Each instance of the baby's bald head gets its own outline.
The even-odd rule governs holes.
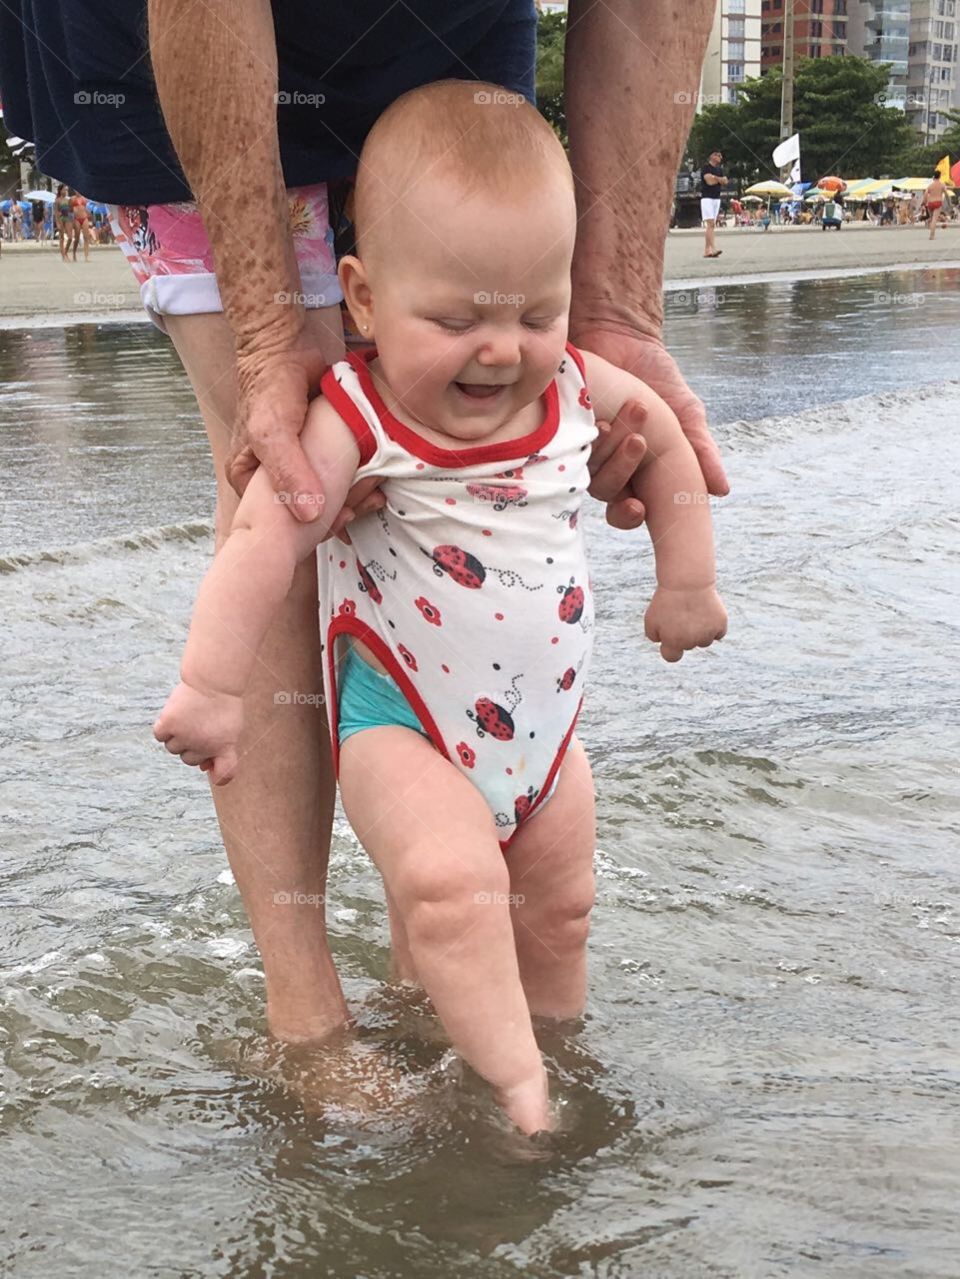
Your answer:
[[[428,227],[443,235],[445,228],[436,224],[433,207],[437,187],[465,202],[478,194],[495,206],[529,197],[532,190],[568,206],[571,229],[576,230],[573,182],[566,155],[557,135],[538,111],[521,97],[490,83],[444,79],[401,95],[380,117],[366,138],[356,180],[354,209],[359,257],[375,272],[377,263],[390,261],[401,224],[420,223],[420,234],[428,235]]]

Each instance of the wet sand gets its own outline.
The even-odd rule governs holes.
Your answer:
[[[728,284],[773,277],[820,276],[874,271],[960,265],[960,226],[955,224],[940,230],[932,243],[924,227],[884,228],[850,225],[837,232],[808,228],[772,228],[766,232],[731,227],[720,231],[716,240],[723,256],[712,260],[703,258],[703,234],[699,229],[671,231],[666,243],[666,288],[682,288],[686,282]],[[0,256],[0,314],[7,327],[25,317],[56,317],[57,323],[88,318],[127,320],[143,317],[137,286],[120,250],[115,246],[93,247],[89,262],[62,263],[55,248],[25,244],[4,244]]]

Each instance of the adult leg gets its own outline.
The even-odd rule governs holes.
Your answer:
[[[323,911],[314,905],[324,895],[335,788],[323,705],[274,698],[278,692],[322,693],[322,677],[315,559],[300,564],[290,592],[260,650],[244,703],[245,725],[239,773],[230,786],[212,791],[227,854],[264,964],[269,1027],[278,1038],[294,1041],[318,1039],[344,1024],[348,1014],[327,943]],[[218,547],[228,531],[239,500],[226,479],[224,470],[233,430],[236,389],[233,340],[223,315],[166,316],[167,327],[195,391],[209,438],[217,482],[216,530]],[[331,363],[342,356],[342,335],[338,307],[307,312],[307,327]]]
[[[705,237],[705,245],[704,256],[708,257],[712,256],[715,249],[714,233],[715,227],[715,223],[713,219],[704,219]]]
[[[593,782],[589,763],[580,743],[575,738],[568,750],[554,795],[520,828],[507,853],[514,930],[521,977],[531,1014],[565,1019],[582,1013],[586,994],[586,950],[590,913],[594,900],[595,815]]]
[[[515,1124],[528,1134],[549,1126],[546,1077],[520,979],[508,901],[509,878],[489,808],[478,790],[422,737],[409,729],[391,726],[364,730],[348,738],[341,751],[340,778],[342,803],[357,835],[373,859],[404,922],[411,956],[419,976],[457,1052],[494,1087],[500,1105]]]

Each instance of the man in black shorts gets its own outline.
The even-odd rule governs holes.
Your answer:
[[[533,100],[537,21],[533,0],[328,0],[4,0],[0,7],[0,91],[9,128],[36,143],[39,166],[87,196],[114,205],[114,222],[151,314],[172,338],[194,388],[209,436],[218,483],[217,530],[223,536],[254,468],[263,464],[300,518],[312,518],[322,486],[297,443],[309,399],[325,369],[343,354],[340,294],[321,219],[341,204],[367,130],[389,103],[411,88],[443,78],[483,80]],[[692,101],[714,12],[714,0],[691,0],[678,23],[671,0],[570,0],[565,96],[572,166],[577,180],[580,227],[574,264],[570,340],[637,374],[663,396],[681,419],[714,494],[728,491],[703,409],[661,344],[663,251],[678,162],[691,122]],[[316,903],[323,898],[335,790],[326,726],[314,707],[277,699],[282,691],[322,689],[315,565],[304,562],[264,647],[245,702],[246,736],[238,778],[214,796],[225,845],[264,962],[269,1028],[283,1040],[319,1039],[343,1024],[347,1013]],[[627,407],[593,449],[594,489],[619,527],[635,527],[643,517],[629,484],[642,452],[642,413]],[[363,514],[383,502],[369,491],[350,494],[348,514]]]

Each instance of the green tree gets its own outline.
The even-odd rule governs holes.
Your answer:
[[[794,129],[800,133],[803,180],[814,181],[827,174],[860,177],[891,171],[918,136],[900,109],[886,106],[889,66],[854,57],[799,59],[794,83]],[[701,164],[716,145],[723,149],[731,175],[745,183],[778,176],[771,154],[779,139],[782,74],[778,67],[763,77],[747,80],[739,88],[738,103],[707,107],[696,117],[688,142],[688,157],[696,165]]]
[[[564,52],[566,32],[566,13],[540,13],[538,23],[536,79],[537,105],[540,111],[556,130],[566,146],[567,136],[564,97]]]
[[[890,172],[892,176],[932,176],[935,168],[944,155],[949,155],[954,163],[960,159],[960,110],[952,109],[945,113],[950,122],[947,128],[937,141],[923,145],[921,135],[917,135],[915,144],[906,149],[895,166],[897,173]]]

